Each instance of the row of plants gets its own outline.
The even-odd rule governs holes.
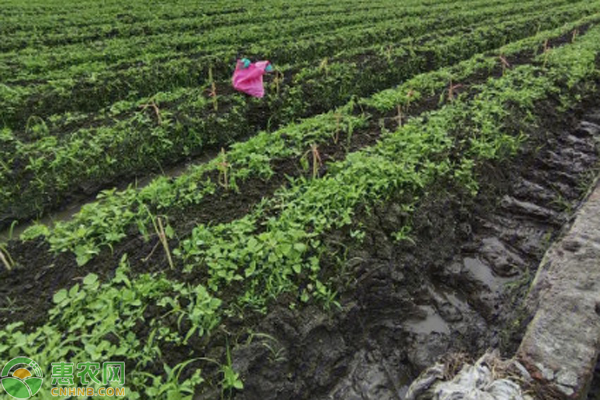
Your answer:
[[[228,152],[222,154],[210,162],[190,167],[188,171],[175,179],[161,176],[142,189],[132,187],[122,191],[104,191],[97,201],[86,205],[69,221],[58,222],[51,230],[42,225],[35,225],[25,232],[21,239],[31,239],[44,234],[54,252],[70,251],[76,253],[79,264],[84,264],[106,247],[112,247],[125,237],[132,227],[137,227],[141,233],[147,233],[151,224],[150,217],[146,210],[168,215],[174,209],[201,206],[206,194],[212,194],[227,177],[228,186],[235,190],[238,182],[247,179],[271,179],[274,173],[272,167],[274,161],[292,157],[300,158],[306,155],[308,142],[319,146],[334,137],[345,142],[367,125],[364,117],[353,116],[354,102],[323,115],[307,119],[274,132],[262,132],[247,141],[234,144]],[[478,55],[455,66],[416,76],[394,89],[387,90],[359,102],[367,107],[372,107],[375,114],[395,110],[399,105],[406,114],[411,104],[435,93],[445,93],[451,82],[460,82],[475,74],[488,71],[501,65],[500,55],[508,56],[528,50],[538,49],[550,38],[561,36],[593,21],[591,17],[508,45],[486,56]],[[209,178],[216,173],[219,178]]]
[[[164,273],[133,275],[124,257],[113,278],[102,283],[94,274],[87,275],[81,283],[56,293],[53,299],[55,306],[49,311],[47,323],[29,332],[21,321],[0,329],[0,354],[7,359],[20,355],[29,355],[45,368],[56,360],[80,361],[109,359],[126,361],[128,397],[135,398],[191,399],[206,384],[219,385],[224,392],[243,389],[241,378],[233,368],[230,347],[218,358],[207,357],[209,341],[227,342],[228,331],[226,325],[229,318],[267,312],[270,300],[277,299],[291,307],[315,301],[326,307],[336,306],[335,286],[323,279],[329,272],[321,269],[320,259],[325,251],[324,239],[332,229],[361,229],[355,216],[358,208],[372,209],[393,198],[402,198],[407,221],[395,236],[399,240],[406,239],[410,228],[410,215],[419,198],[439,179],[451,180],[477,192],[477,180],[472,170],[478,163],[514,156],[525,138],[521,132],[536,125],[534,113],[537,102],[558,95],[565,109],[579,101],[579,96],[597,91],[595,84],[600,76],[597,62],[600,52],[600,29],[595,27],[572,43],[546,52],[531,64],[506,69],[501,77],[473,87],[471,92],[459,96],[440,109],[411,119],[394,131],[386,132],[378,144],[351,154],[344,160],[329,165],[329,173],[321,178],[297,179],[238,220],[213,226],[199,225],[174,253],[186,265],[185,270],[206,272],[191,282],[181,283]],[[186,348],[175,360],[165,350]],[[208,375],[201,370],[213,364],[215,373]],[[506,129],[508,125],[514,126],[517,117],[520,129]],[[360,240],[360,232],[349,233]]]
[[[285,4],[274,4],[265,9],[262,4],[250,4],[238,1],[231,1],[226,4],[211,3],[209,8],[206,4],[189,1],[182,1],[166,6],[149,8],[139,4],[130,4],[125,13],[121,4],[116,1],[102,3],[92,2],[76,5],[62,2],[55,5],[43,5],[20,2],[0,7],[0,14],[5,22],[0,29],[0,33],[13,34],[34,28],[33,34],[38,35],[46,34],[57,35],[56,22],[61,22],[67,33],[72,31],[84,34],[93,29],[101,29],[110,24],[127,29],[133,28],[149,21],[171,21],[176,22],[187,18],[201,20],[213,27],[220,25],[223,20],[233,23],[239,22],[240,15],[253,16],[257,22],[263,22],[270,16],[275,19],[295,13],[299,15],[310,15],[323,12],[335,12],[343,8],[361,8],[364,4],[355,0],[333,3],[324,1],[298,2],[289,2]],[[389,4],[389,0],[380,0],[369,4],[376,8]],[[457,2],[450,0],[443,0],[435,4],[448,4]],[[409,6],[414,4],[414,0],[404,3]],[[32,14],[38,16],[35,20],[31,18]],[[150,25],[152,29],[157,29],[157,25]],[[125,27],[126,22],[131,28]]]
[[[53,49],[49,59],[65,64],[56,66],[58,72],[56,76],[43,56],[36,52],[31,58],[12,56],[12,62],[39,63],[39,69],[29,75],[20,72],[15,84],[0,85],[0,121],[14,129],[23,129],[31,117],[44,118],[52,114],[73,111],[94,112],[121,99],[138,99],[142,96],[150,96],[157,92],[168,91],[181,86],[194,87],[207,83],[210,70],[214,79],[225,81],[230,78],[235,59],[241,54],[248,56],[256,55],[271,60],[277,65],[293,64],[297,68],[320,63],[322,59],[338,52],[378,44],[390,46],[408,36],[417,37],[431,31],[436,31],[460,25],[471,25],[487,18],[497,18],[504,13],[510,13],[510,5],[501,7],[484,4],[485,8],[480,10],[476,7],[456,14],[450,13],[443,16],[441,21],[435,16],[411,19],[400,25],[386,13],[381,13],[385,21],[371,26],[341,28],[333,33],[323,30],[303,38],[290,37],[286,33],[276,32],[276,39],[265,39],[263,32],[250,31],[241,35],[258,36],[250,38],[247,45],[224,43],[220,44],[215,36],[193,36],[188,43],[191,47],[184,46],[185,36],[168,35],[166,43],[152,43],[156,51],[147,51],[137,58],[126,53],[138,47],[133,43],[127,42],[116,47],[114,58],[107,56],[106,49],[86,48],[77,48],[74,54],[82,63],[78,63]],[[24,66],[12,65],[8,60],[2,75],[9,76],[10,71],[28,71]],[[529,3],[515,12],[540,12],[537,5]],[[568,13],[594,9],[581,3]],[[565,0],[552,0],[549,6],[558,6]],[[224,37],[232,39],[231,31],[225,31]],[[201,45],[192,41],[200,39],[206,42]],[[202,46],[200,52],[192,50]],[[181,45],[186,49],[177,50]]]
[[[139,106],[154,100],[151,96],[116,102],[103,109],[86,113],[79,111],[52,115],[46,118],[36,117],[30,117],[24,128],[14,130],[13,134],[23,141],[34,141],[44,136],[50,135],[57,136],[58,140],[71,134],[79,127],[91,126],[104,126],[113,124],[117,120],[122,120],[139,110]],[[322,60],[305,59],[304,61],[280,65],[277,71],[284,75],[283,80],[290,82],[297,73],[319,61],[319,69],[327,71],[332,63],[342,63],[349,60],[366,57],[370,54],[377,52],[385,52],[389,59],[392,55],[392,50],[401,46],[409,50],[413,47],[416,42],[422,43],[436,39],[438,34],[444,37],[451,36],[489,24],[497,23],[506,18],[505,14],[495,19],[487,19],[483,22],[471,23],[479,20],[488,14],[476,14],[469,17],[474,19],[461,19],[462,23],[470,23],[468,28],[443,29],[447,24],[438,24],[435,30],[420,36],[412,36],[395,42],[393,47],[390,43],[365,47],[359,46],[357,42],[345,51],[338,47],[339,52],[335,57]],[[183,103],[187,101],[195,101],[199,93],[213,87],[200,87],[200,91],[197,86],[189,88],[185,87],[178,88],[166,93],[162,93],[158,90],[152,94],[159,93],[161,98],[170,103]],[[202,74],[207,76],[208,83],[215,83],[218,89],[229,85],[229,75],[220,73],[214,68],[209,68]],[[178,69],[184,73],[190,72],[187,68],[183,68],[176,59],[163,64],[161,68]],[[161,74],[157,71],[153,79],[141,74],[148,84],[153,82]],[[523,18],[532,17],[539,12],[521,15]],[[517,14],[524,12],[518,6],[516,10],[510,10]],[[296,42],[296,51],[304,45]],[[327,49],[321,49],[318,53],[327,54]],[[127,86],[131,87],[133,83],[128,81]],[[408,26],[401,29],[408,29],[413,26]],[[306,44],[314,45],[315,41]],[[423,31],[419,29],[414,34]],[[373,35],[379,33],[373,30]],[[221,95],[219,90],[216,95]],[[278,81],[283,77],[279,76]]]
[[[44,21],[28,19],[26,24],[19,20],[19,25],[7,23],[0,27],[0,33],[6,35],[6,40],[0,43],[0,51],[30,54],[33,48],[46,53],[51,48],[68,45],[129,38],[141,36],[160,39],[157,35],[174,32],[183,33],[198,32],[205,33],[210,30],[224,26],[244,28],[249,22],[255,25],[267,26],[271,24],[287,23],[297,17],[316,19],[347,12],[348,5],[338,3],[307,7],[298,5],[287,8],[272,7],[268,10],[254,10],[252,6],[221,14],[206,15],[203,10],[189,4],[185,5],[177,3],[175,8],[185,11],[178,15],[160,13],[153,9],[133,10],[123,16],[121,4],[113,9],[103,10],[101,15],[98,10],[88,10],[85,14],[79,13],[87,24],[76,24],[77,19],[67,15],[61,17],[72,24],[66,26],[62,25],[60,30],[56,29],[56,17],[51,13],[53,20],[48,22]],[[353,7],[353,12],[360,13],[368,8],[374,12],[384,7],[389,9],[394,6],[388,2],[367,5],[358,3]]]
[[[216,92],[210,98],[200,90],[193,91],[191,98],[165,106],[161,104],[159,95],[151,99],[129,118],[117,122],[113,125],[79,130],[70,136],[68,141],[59,142],[56,137],[42,135],[41,140],[24,144],[5,129],[0,137],[3,142],[1,161],[5,167],[0,175],[0,202],[8,215],[4,219],[9,223],[17,216],[23,218],[51,208],[80,185],[112,182],[116,177],[158,167],[165,162],[172,162],[210,147],[222,146],[251,134],[268,122],[272,128],[296,119],[320,113],[342,104],[353,96],[365,96],[421,72],[452,64],[479,52],[498,47],[508,40],[515,40],[532,35],[540,28],[553,28],[563,23],[568,11],[558,17],[526,17],[492,27],[484,27],[452,36],[439,36],[416,46],[407,45],[396,49],[383,49],[368,56],[345,54],[325,65],[305,68],[297,73],[289,86],[277,80],[271,83],[270,94],[262,100],[248,99],[238,94],[220,97]],[[260,117],[261,112],[269,116],[269,120]],[[358,62],[349,61],[358,58]]]
[[[122,38],[117,37],[102,41],[62,46],[51,46],[39,48],[28,48],[2,55],[2,59],[15,68],[12,73],[18,73],[19,78],[24,77],[23,72],[27,72],[33,79],[42,71],[59,69],[83,62],[94,62],[98,61],[116,63],[130,60],[135,61],[134,57],[155,54],[177,48],[181,53],[200,48],[212,53],[218,45],[230,47],[285,38],[290,39],[306,38],[327,33],[334,34],[337,29],[347,31],[352,28],[363,27],[368,23],[374,24],[392,19],[401,20],[405,18],[426,16],[426,8],[420,4],[414,7],[366,10],[360,9],[350,15],[342,13],[331,13],[313,17],[297,18],[287,23],[283,31],[275,21],[264,20],[256,22],[246,15],[240,25],[228,24],[205,31],[194,30],[179,32],[175,37],[171,31],[156,35],[149,34]],[[461,10],[455,5],[450,7],[450,13],[454,8]],[[434,6],[431,11],[435,13],[438,6]],[[482,3],[474,6],[483,7]],[[266,16],[272,13],[267,12]]]

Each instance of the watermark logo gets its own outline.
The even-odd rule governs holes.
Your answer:
[[[9,395],[17,399],[28,399],[38,393],[43,383],[43,374],[41,369],[37,363],[31,359],[26,357],[17,357],[7,363],[0,373],[0,380],[3,388]]]
[[[125,387],[111,387],[125,385],[125,362],[103,362],[102,365],[98,362],[79,362],[76,366],[71,362],[58,362],[52,363],[51,382],[54,387],[51,390],[51,396],[86,396],[90,397],[121,396],[125,396]],[[96,389],[92,385],[113,385]],[[76,384],[75,380],[78,379],[80,387]]]
[[[57,397],[67,396],[110,397],[116,396],[125,397],[125,362],[80,362],[76,364],[72,362],[55,362],[51,364],[52,369],[50,378],[52,387],[50,391],[51,395]],[[19,399],[28,399],[40,391],[44,378],[42,370],[36,362],[26,357],[17,357],[7,363],[1,371],[0,380],[5,392],[14,398]]]

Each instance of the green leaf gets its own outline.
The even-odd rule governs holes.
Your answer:
[[[281,251],[284,256],[289,256],[291,252],[292,248],[291,244],[287,243],[280,246],[281,250]]]
[[[69,297],[73,297],[78,293],[79,289],[79,284],[77,284],[71,288],[68,293],[69,295]]]
[[[68,296],[68,293],[66,289],[62,289],[53,295],[53,302],[56,304],[58,304],[65,300]]]
[[[302,252],[306,251],[307,247],[305,244],[301,243],[295,243],[294,245],[294,249],[301,253],[304,253]]]
[[[84,278],[83,283],[84,285],[88,286],[92,285],[98,281],[98,275],[94,274],[95,273],[90,273]]]
[[[248,246],[249,250],[253,251],[258,245],[258,241],[253,237],[251,237],[248,242]]]

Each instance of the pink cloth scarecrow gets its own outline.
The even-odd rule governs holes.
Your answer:
[[[269,61],[261,61],[249,64],[246,68],[244,61],[238,59],[235,71],[232,79],[233,87],[239,91],[258,98],[262,98],[264,96],[263,75],[268,71],[270,63]]]

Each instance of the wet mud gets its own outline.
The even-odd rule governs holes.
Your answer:
[[[573,111],[566,116],[547,115],[542,126],[532,133],[524,151],[514,159],[497,165],[484,165],[478,170],[483,183],[478,198],[471,199],[449,183],[442,183],[445,190],[427,194],[413,219],[413,243],[393,241],[390,236],[406,218],[397,203],[390,203],[363,219],[368,234],[363,244],[351,250],[349,270],[341,274],[348,288],[341,296],[341,310],[327,312],[316,308],[293,311],[286,308],[277,309],[255,327],[253,331],[265,333],[270,338],[239,346],[233,351],[234,368],[241,373],[245,386],[235,399],[295,399],[394,400],[403,399],[409,384],[421,371],[449,353],[477,356],[494,347],[510,357],[518,345],[529,317],[519,307],[544,253],[574,212],[598,170],[598,144],[600,140],[600,111]],[[344,241],[344,232],[331,235],[330,243]],[[207,399],[211,396],[207,393],[196,398]]]

